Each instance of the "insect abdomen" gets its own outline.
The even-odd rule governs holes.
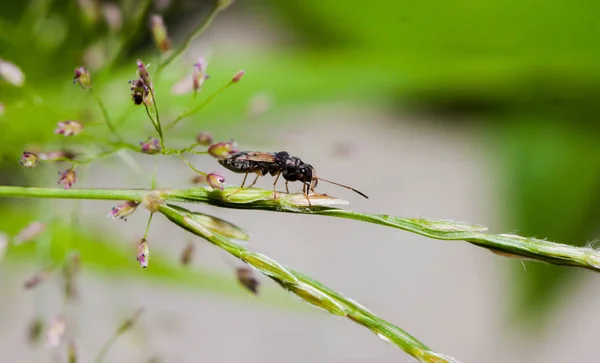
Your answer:
[[[219,163],[227,169],[236,173],[245,173],[252,170],[251,169],[251,165],[252,167],[251,161],[247,160],[243,160],[230,158],[231,159],[226,159],[218,160]]]

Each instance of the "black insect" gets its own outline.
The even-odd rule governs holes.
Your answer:
[[[240,191],[244,186],[249,173],[256,173],[256,178],[248,187],[253,186],[257,181],[259,176],[263,176],[269,174],[276,177],[273,184],[274,196],[277,197],[275,188],[280,175],[286,180],[286,192],[289,194],[288,182],[300,181],[303,185],[303,192],[309,202],[308,195],[311,190],[313,193],[319,179],[320,180],[349,189],[357,193],[366,198],[368,198],[365,194],[351,187],[317,177],[313,166],[307,164],[297,157],[290,156],[288,152],[283,151],[279,152],[263,152],[243,151],[232,155],[228,158],[219,160],[219,163],[229,170],[238,173],[246,173],[241,186]]]

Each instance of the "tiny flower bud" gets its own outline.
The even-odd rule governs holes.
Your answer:
[[[49,326],[48,330],[46,334],[46,344],[50,347],[55,347],[59,345],[63,337],[66,330],[66,319],[63,317],[55,317],[51,322]]]
[[[106,52],[104,47],[100,44],[96,43],[86,47],[82,55],[82,60],[87,66],[88,71],[97,71],[101,69],[109,60],[109,56]]]
[[[150,80],[149,72],[147,71],[146,67],[142,61],[138,59],[136,62],[138,70],[139,77],[147,88],[152,89],[152,84]]]
[[[139,202],[132,201],[128,201],[118,206],[114,207],[113,206],[111,212],[106,216],[113,219],[121,219],[127,221],[127,217],[131,215],[136,209],[139,204]]]
[[[19,232],[14,239],[14,243],[16,245],[31,241],[38,237],[42,233],[45,231],[46,225],[40,221],[31,223],[21,230]]]
[[[58,123],[58,126],[56,130],[55,128],[55,134],[61,134],[67,137],[79,134],[83,129],[83,125],[80,122],[72,120],[66,120],[68,121],[63,121]]]
[[[185,266],[189,265],[191,261],[193,255],[194,249],[194,245],[190,243],[185,248],[182,252],[180,259],[180,263]]]
[[[20,164],[27,168],[31,168],[35,167],[38,163],[39,159],[38,155],[32,152],[30,152],[24,151],[21,157]]]
[[[105,20],[110,30],[116,32],[122,28],[123,23],[123,19],[120,7],[114,4],[104,4],[102,9]]]
[[[62,175],[61,176],[58,182],[59,184],[63,184],[65,189],[70,189],[72,186],[76,181],[76,175],[75,171],[72,168],[58,174]]]
[[[149,256],[149,249],[148,244],[145,238],[142,238],[139,242],[137,246],[138,247],[137,260],[142,268],[147,268],[148,266],[149,260],[148,262]]]
[[[171,43],[169,37],[168,39],[167,30],[163,18],[159,15],[152,15],[151,20],[151,28],[155,44],[160,51],[164,53],[171,49]]]
[[[207,182],[212,188],[222,190],[224,189],[223,184],[225,180],[225,178],[219,174],[211,173],[207,175],[206,176],[206,180]]]
[[[27,331],[27,338],[29,343],[33,345],[34,344],[38,343],[42,335],[44,326],[42,319],[38,317],[35,317],[29,324]]]
[[[12,63],[0,59],[0,79],[3,79],[14,86],[21,87],[24,83],[25,79],[24,75],[18,66]]]
[[[208,153],[212,156],[216,158],[225,158],[232,154],[239,152],[237,148],[237,143],[232,140],[228,142],[221,142],[211,145],[208,149]]]
[[[254,270],[250,267],[246,266],[236,268],[237,278],[241,285],[242,285],[254,294],[258,294],[258,289],[260,282]]]
[[[252,118],[258,117],[262,115],[268,111],[271,107],[272,101],[268,94],[262,93],[258,93],[251,97],[248,104],[247,111],[247,115]]]
[[[203,84],[205,80],[210,77],[206,74],[206,63],[204,58],[199,58],[199,60],[194,64],[192,76],[193,86],[194,93],[195,92],[199,91]]]
[[[62,151],[57,151],[45,152],[39,153],[39,156],[40,160],[52,161],[69,160],[73,160],[76,156],[74,152],[66,150],[60,150]]]
[[[84,89],[88,89],[91,88],[92,84],[91,76],[89,72],[82,66],[83,67],[76,68],[74,72],[74,76],[73,81],[74,85],[76,83],[80,85],[80,87]]]
[[[95,24],[98,20],[100,16],[100,11],[99,6],[100,2],[92,0],[77,0],[78,4],[82,13],[82,18],[88,25]]]
[[[151,137],[149,137],[146,142],[139,142],[142,147],[142,152],[148,154],[157,154],[161,152],[161,149],[159,140]]]
[[[238,83],[241,79],[243,76],[245,72],[244,70],[239,70],[234,76],[231,81],[233,83]]]
[[[51,274],[51,270],[49,269],[45,269],[35,274],[29,278],[25,281],[24,286],[26,289],[30,289],[37,286],[38,285],[46,280]]]
[[[159,191],[152,191],[145,193],[142,197],[142,202],[146,209],[152,213],[154,213],[158,211],[160,205],[163,205],[165,202],[163,198],[163,194]]]
[[[196,142],[200,145],[202,145],[207,146],[212,144],[213,143],[213,139],[212,135],[208,132],[203,132],[205,131],[201,132],[196,136]]]
[[[192,179],[192,183],[195,184],[200,184],[206,182],[206,176],[204,175],[199,174]]]
[[[152,96],[150,90],[141,78],[137,79],[128,81],[131,85],[130,90],[132,99],[136,105],[140,105],[143,103],[148,106],[151,106],[153,102]]]

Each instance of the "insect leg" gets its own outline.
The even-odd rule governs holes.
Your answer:
[[[247,179],[248,174],[250,173],[248,172],[247,171],[240,187],[241,190],[244,186]]]
[[[255,179],[254,180],[247,188],[249,188],[256,184],[257,181],[260,175],[258,174],[257,174]]]
[[[274,199],[277,199],[276,184],[281,174],[277,174],[277,176],[273,184]]]
[[[227,195],[227,198],[237,193],[243,189],[249,173],[249,171],[247,171],[240,187],[235,191]],[[253,186],[256,181],[256,180],[252,183]],[[257,177],[258,179],[258,174]]]
[[[289,193],[289,189],[288,185],[289,181],[286,181],[285,185],[286,187],[286,193],[289,194],[290,192]]]
[[[303,193],[308,202],[308,205],[311,206],[312,206],[309,196],[309,191],[310,187],[309,186],[310,184],[303,183]]]

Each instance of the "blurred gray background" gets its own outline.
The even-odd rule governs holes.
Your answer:
[[[588,243],[594,234],[556,234],[550,227],[562,223],[546,219],[548,230],[524,225],[536,212],[514,201],[516,194],[508,192],[519,170],[498,161],[508,154],[519,156],[518,138],[499,133],[489,120],[504,120],[504,125],[532,125],[529,136],[542,134],[536,123],[547,112],[496,114],[486,102],[530,103],[531,99],[503,100],[504,88],[487,79],[463,86],[459,72],[446,77],[458,84],[456,93],[443,82],[446,94],[467,93],[466,100],[427,94],[436,86],[435,76],[402,97],[380,99],[377,92],[396,92],[395,86],[373,80],[385,78],[390,69],[362,69],[360,57],[349,67],[332,71],[322,103],[302,93],[296,103],[290,95],[320,88],[313,78],[326,77],[335,63],[322,64],[317,56],[307,64],[290,62],[295,53],[278,52],[286,43],[296,45],[312,34],[303,34],[272,9],[269,0],[250,5],[240,1],[221,15],[183,58],[190,63],[199,56],[206,56],[217,75],[206,82],[220,82],[241,67],[252,89],[225,95],[206,112],[189,119],[172,140],[186,146],[191,135],[208,129],[219,140],[236,139],[242,150],[287,151],[314,165],[322,177],[348,184],[370,195],[368,200],[341,188],[321,183],[318,191],[348,200],[354,210],[400,216],[458,220],[488,226],[493,233],[522,233],[542,238],[578,238],[561,242]],[[101,239],[131,249],[131,258],[107,266],[85,265],[78,282],[79,300],[65,304],[58,282],[52,279],[27,292],[22,283],[41,267],[38,259],[9,259],[0,266],[0,360],[4,362],[65,362],[64,344],[54,350],[26,342],[27,325],[36,314],[48,320],[61,311],[69,317],[68,336],[75,338],[80,362],[91,362],[119,325],[139,307],[146,308],[135,328],[118,338],[104,362],[147,362],[156,357],[161,362],[415,362],[408,355],[357,325],[307,306],[263,277],[260,295],[255,297],[236,284],[233,266],[237,265],[225,253],[158,217],[151,226],[149,238],[152,254],[149,270],[140,270],[135,259],[135,241],[143,235],[148,213],[141,208],[125,223],[104,218],[115,203],[100,201],[52,201],[39,204],[67,217],[75,207],[79,212],[79,227]],[[572,271],[570,280],[540,273],[534,263],[506,259],[464,242],[437,241],[382,226],[324,217],[221,209],[197,204],[193,209],[225,218],[251,232],[250,248],[299,270],[355,300],[422,341],[433,349],[464,362],[597,362],[596,338],[600,333],[599,278],[590,271]],[[115,157],[82,170],[77,187],[149,187],[154,158],[132,155],[146,174],[142,177]],[[158,186],[162,188],[189,187],[192,175],[185,164],[163,157],[158,163]],[[190,158],[201,170],[221,172],[229,184],[240,184],[243,177],[226,171],[211,157]],[[538,286],[541,280],[547,290],[560,283],[560,292],[549,296],[530,287],[532,299],[519,298],[519,286]],[[175,43],[196,23],[193,15],[180,22],[171,18]],[[150,131],[149,124],[140,113],[127,129],[142,140]],[[196,247],[191,267],[176,267],[180,252],[192,240]],[[175,265],[175,272],[147,276],[154,265]],[[482,95],[483,112],[471,97],[480,87],[492,93],[489,99]],[[534,325],[526,322],[528,315],[536,315],[539,296],[547,300],[539,305],[544,317]],[[356,88],[335,87],[337,77],[356,78]],[[478,112],[454,112],[463,101]],[[498,80],[507,75],[492,66],[490,79]],[[28,179],[34,185],[55,185],[55,180]],[[302,80],[303,67],[322,70]],[[273,180],[265,176],[257,186],[270,188]],[[473,79],[487,66],[475,62]],[[549,189],[559,194],[578,187]],[[377,16],[361,26],[377,26]],[[542,171],[536,182],[543,186],[546,174]],[[413,76],[407,72],[398,77],[409,82]],[[179,79],[177,74],[165,76],[165,82]],[[272,60],[272,67],[261,63],[263,58]],[[550,207],[538,204],[540,215]],[[190,277],[179,284],[176,279],[186,274]],[[590,151],[590,165],[598,159]],[[408,15],[409,20],[418,21],[417,14]],[[433,66],[430,73],[443,72]],[[289,94],[276,93],[283,87]],[[349,99],[337,99],[338,92]]]

